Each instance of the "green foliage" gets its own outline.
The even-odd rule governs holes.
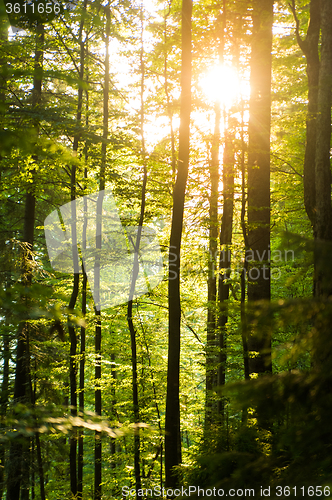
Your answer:
[[[127,2],[114,2],[111,7],[111,86],[109,100],[109,137],[103,138],[103,105],[105,2],[91,1],[84,12],[83,1],[52,18],[10,16],[11,23],[26,30],[7,36],[8,21],[1,2],[0,109],[0,342],[2,357],[0,372],[0,461],[6,465],[0,483],[5,483],[11,442],[29,440],[31,453],[30,478],[37,484],[36,438],[39,434],[47,499],[69,498],[69,438],[84,432],[84,499],[93,498],[95,430],[102,432],[104,498],[120,500],[123,486],[134,487],[134,434],[140,433],[142,485],[147,489],[164,483],[164,437],[168,347],[167,266],[171,209],[177,157],[181,58],[180,20],[181,1],[160,5],[157,12],[143,13],[144,43],[141,60],[141,20],[138,7]],[[211,144],[215,109],[199,85],[200,75],[217,62],[220,52],[222,17],[219,3],[199,2],[194,5],[193,34],[193,86],[191,156],[184,220],[181,263],[181,413],[182,463],[176,471],[182,483],[201,487],[242,488],[283,485],[331,484],[331,351],[330,327],[332,316],[330,301],[311,298],[315,254],[322,268],[329,271],[331,248],[313,245],[310,225],[303,207],[303,165],[307,95],[305,61],[297,45],[288,8],[279,1],[275,14],[277,28],[274,43],[271,161],[271,228],[272,303],[245,307],[252,319],[252,327],[262,335],[273,333],[273,375],[244,382],[243,312],[241,298],[241,276],[245,246],[242,229],[242,162],[246,163],[248,96],[232,104],[225,119],[234,149],[235,195],[231,272],[227,279],[231,295],[222,307],[207,302],[208,263]],[[145,223],[158,219],[160,228],[160,245],[164,256],[165,278],[157,287],[133,303],[133,319],[136,330],[139,398],[141,423],[135,426],[132,399],[132,360],[126,305],[120,305],[102,312],[101,386],[103,406],[101,419],[94,414],[96,352],[94,343],[95,315],[93,299],[88,285],[86,315],[82,313],[82,277],[75,310],[68,310],[74,277],[51,270],[42,225],[47,215],[71,199],[71,168],[76,167],[76,197],[97,191],[102,158],[101,145],[106,143],[105,180],[112,189],[124,224],[139,217],[144,163],[148,171]],[[207,307],[228,316],[224,329],[226,360],[226,386],[212,391],[213,405],[222,400],[224,408],[208,427],[205,422],[206,334]],[[243,80],[248,80],[249,50],[251,23],[247,5],[227,1],[224,54],[226,62],[234,61]],[[72,359],[67,324],[73,325],[79,344],[84,326],[86,334],[84,412],[73,416],[69,404],[69,364],[75,361],[78,375],[82,356],[78,347]],[[14,400],[16,351],[22,324],[28,333],[29,389],[30,403]],[[45,23],[45,36],[41,104],[33,105],[37,20]],[[26,192],[36,197],[36,207],[33,249],[23,240]],[[87,41],[83,79],[80,72],[78,35],[82,18]],[[144,124],[145,152],[143,156],[139,94],[144,65]],[[299,1],[300,32],[303,36],[308,24],[308,4]],[[215,345],[212,370],[218,368],[220,348]],[[81,120],[77,118],[79,88],[83,90]],[[219,196],[219,224],[224,202]],[[73,142],[78,137],[78,150],[73,153]],[[35,498],[41,498],[35,485]]]

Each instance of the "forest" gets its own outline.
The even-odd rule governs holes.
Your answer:
[[[264,498],[330,498],[332,490],[332,227],[331,168],[332,0],[0,0],[0,500],[108,500],[203,497]]]

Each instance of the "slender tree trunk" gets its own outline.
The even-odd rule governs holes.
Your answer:
[[[226,129],[225,136],[225,142],[223,164],[223,212],[220,236],[220,256],[219,269],[218,292],[219,309],[218,322],[219,350],[218,379],[218,386],[224,386],[226,379],[226,363],[227,359],[226,350],[226,325],[228,320],[227,303],[229,296],[229,285],[228,280],[230,276],[231,256],[231,250],[233,223],[234,199],[234,154],[232,141],[230,136],[230,132]],[[224,408],[224,398],[218,400],[218,414],[223,416]]]
[[[7,79],[6,70],[7,72],[7,64],[6,51],[5,46],[8,41],[8,30],[9,26],[8,19],[7,15],[5,11],[5,6],[2,2],[0,5],[0,66],[1,70],[0,79],[0,111],[1,121],[2,123],[2,115],[4,116],[6,108]],[[1,123],[1,129],[4,125]]]
[[[36,446],[37,456],[37,460],[39,476],[40,492],[40,496],[41,500],[46,500],[45,492],[45,488],[44,473],[42,457],[40,440],[40,436],[39,432],[36,432],[35,436]]]
[[[181,463],[180,416],[179,392],[180,372],[180,333],[181,311],[180,288],[180,255],[183,221],[185,195],[189,163],[190,117],[191,107],[191,28],[192,0],[183,0],[182,7],[182,57],[181,80],[181,97],[179,143],[178,168],[177,176],[173,194],[173,209],[169,258],[169,296],[168,300],[169,310],[168,368],[167,375],[167,386],[165,432],[165,470],[167,487],[174,487],[178,483],[173,467]]]
[[[209,209],[210,226],[209,231],[209,258],[208,281],[208,300],[207,333],[206,370],[206,381],[205,424],[206,430],[214,420],[213,413],[217,413],[217,407],[213,402],[213,390],[216,390],[218,385],[218,365],[220,362],[218,352],[218,347],[219,341],[217,332],[218,328],[217,281],[217,268],[221,266],[218,260],[218,205],[219,195],[220,135],[221,106],[219,101],[215,101],[215,121],[211,152],[210,179],[211,191]],[[218,54],[219,64],[223,64],[224,60],[224,54],[227,14],[226,7],[226,0],[222,1],[222,12],[217,20],[218,48]],[[209,435],[206,439],[210,439]]]
[[[85,386],[84,382],[85,370],[85,350],[86,336],[85,327],[83,326],[81,327],[80,344],[80,353],[79,376],[79,413],[82,418],[84,414],[84,392]],[[78,435],[78,461],[77,484],[77,496],[78,500],[82,500],[83,496],[83,476],[84,454],[84,431],[80,428]],[[83,274],[82,295],[82,314],[84,318],[86,314],[86,305],[87,283],[87,278],[86,273]]]
[[[112,419],[115,419],[116,415],[116,388],[117,372],[115,366],[115,360],[116,358],[115,353],[111,353],[112,370],[111,371],[112,380],[111,397],[111,413]],[[113,469],[117,468],[116,467],[116,457],[115,459],[116,451],[116,441],[115,439],[111,437],[110,440],[111,467]]]
[[[74,272],[75,270],[72,292],[68,307],[69,311],[73,311],[75,307],[79,291],[79,276],[78,272],[79,264],[77,250],[76,215],[76,205],[74,201],[76,198],[76,167],[73,164],[71,174],[71,200],[73,203],[71,204],[72,216],[71,231],[73,254]],[[76,326],[68,316],[68,327],[70,342],[69,378],[70,386],[70,399],[71,415],[75,417],[77,414],[77,362],[76,358],[77,354],[77,339]],[[77,474],[76,470],[77,456],[77,433],[75,429],[72,429],[69,441],[69,452],[70,484],[72,496],[75,496],[77,492]]]
[[[139,423],[140,419],[138,393],[137,350],[136,331],[133,322],[132,314],[134,293],[139,270],[139,264],[138,257],[141,237],[141,233],[144,219],[146,198],[147,171],[145,146],[144,127],[145,116],[144,99],[145,76],[144,53],[143,35],[144,35],[143,6],[141,4],[141,46],[140,57],[141,79],[141,90],[140,94],[141,106],[140,120],[141,132],[141,151],[143,166],[143,180],[141,198],[141,207],[138,232],[135,244],[135,251],[134,262],[131,286],[127,312],[128,326],[130,332],[132,361],[132,379],[133,401],[133,410],[135,423]],[[140,437],[137,429],[134,438],[134,461],[136,492],[138,498],[141,487],[140,454]]]
[[[84,413],[84,402],[85,380],[85,360],[86,338],[86,330],[85,326],[81,326],[80,345],[80,353],[79,376],[79,411],[82,417]],[[83,478],[84,456],[84,430],[80,428],[78,435],[78,453],[77,494],[78,500],[82,500],[83,496]],[[82,300],[81,310],[84,318],[86,315],[87,293],[87,276],[83,267]],[[87,202],[84,197],[84,222],[82,234],[83,244],[83,249],[86,249],[87,218],[86,219],[87,209]],[[86,113],[85,122],[87,129],[89,124],[89,94],[87,89],[86,92]],[[86,140],[84,149],[84,153],[86,164],[88,160],[88,143]],[[84,173],[84,179],[86,180],[89,172],[85,166]],[[89,77],[88,68],[86,68],[86,80],[88,83]],[[88,52],[88,42],[86,38],[86,52]],[[84,9],[86,9],[86,1],[84,4]]]
[[[215,102],[215,121],[211,152],[211,160],[209,169],[211,190],[209,202],[209,252],[208,275],[208,300],[207,323],[206,369],[206,390],[205,413],[205,428],[207,430],[213,421],[213,398],[212,391],[217,385],[216,362],[216,341],[217,319],[216,309],[217,289],[217,276],[216,272],[217,268],[218,238],[218,209],[219,187],[219,159],[220,137],[220,123],[221,117],[220,102]]]
[[[70,361],[69,368],[70,390],[70,397],[71,415],[75,417],[77,414],[77,362],[76,358],[77,354],[77,334],[75,325],[68,318],[68,326],[70,342]],[[77,474],[76,470],[77,456],[77,431],[72,428],[69,440],[70,477],[71,493],[75,496],[77,493]],[[71,312],[74,309],[78,295],[79,289],[79,274],[74,274],[74,279],[72,293],[68,308]],[[77,254],[75,251],[77,247],[76,231],[73,231],[74,222],[72,226],[73,257],[76,258]],[[71,215],[76,218],[76,213]],[[74,264],[78,266],[78,262]],[[72,204],[72,209],[74,205]]]
[[[127,314],[128,327],[130,332],[132,365],[132,388],[133,410],[135,423],[139,423],[140,418],[139,413],[138,386],[137,361],[136,331],[133,324],[132,311],[133,302],[131,298],[128,303]],[[139,491],[141,488],[140,457],[140,441],[139,430],[136,429],[134,437],[134,461],[135,483],[137,498],[139,495]],[[135,271],[134,271],[132,279],[132,287],[135,287],[135,283],[137,278]]]
[[[316,125],[318,106],[319,64],[320,66],[319,55],[320,16],[321,0],[310,0],[310,18],[306,38],[302,41],[299,30],[299,21],[296,13],[295,0],[292,0],[290,5],[296,22],[296,34],[298,43],[306,57],[307,64],[308,90],[308,106],[306,124],[306,141],[303,176],[304,188],[304,203],[306,211],[315,232],[316,202],[315,173],[316,141]]]
[[[96,303],[95,314],[95,320],[96,324],[95,329],[95,408],[95,413],[101,417],[102,411],[101,376],[101,352],[102,330],[100,303],[100,255],[97,254],[95,262],[94,289],[95,305]],[[94,467],[94,495],[95,500],[101,500],[102,493],[102,489],[101,485],[102,481],[102,448],[101,431],[95,431]],[[98,221],[101,219],[103,198],[103,190],[101,189],[98,197],[97,208],[97,215],[96,234],[100,236],[96,236],[96,250],[101,249],[101,222]]]
[[[31,463],[34,464],[35,460],[35,451],[36,449],[38,474],[39,476],[40,494],[41,500],[45,500],[45,488],[44,471],[40,438],[39,425],[37,415],[34,416],[35,426],[36,429],[34,438],[32,438],[31,449]],[[35,374],[32,388],[31,374],[29,378],[30,385],[31,401],[33,409],[35,409],[36,397],[36,393],[37,379]],[[35,477],[34,466],[32,470],[31,484],[31,488],[32,498],[35,498]],[[26,499],[29,500],[29,491],[27,491]],[[36,374],[36,359],[34,369]]]
[[[75,325],[69,320],[68,326],[70,341],[70,367],[69,371],[70,383],[70,396],[71,412],[72,416],[77,416],[77,373],[78,369],[77,362],[77,333]],[[83,38],[83,32],[84,20],[82,16],[80,24],[78,37],[80,48],[80,60],[78,96],[76,119],[76,125],[77,129],[74,137],[73,146],[74,153],[77,154],[81,134],[80,131],[82,114],[83,92],[82,83],[84,76],[84,57],[85,51]],[[79,263],[77,251],[76,215],[76,204],[72,202],[72,237],[74,268],[74,277],[73,288],[68,310],[74,310],[79,292]],[[71,492],[73,496],[77,495],[78,490],[77,467],[77,430],[73,429],[69,440],[70,446],[70,474]],[[74,202],[76,198],[76,164],[73,164],[71,171],[71,201]],[[87,2],[84,0],[84,10],[85,12]]]
[[[245,256],[247,251],[249,248],[246,223],[245,220],[247,198],[246,197],[245,152],[246,146],[244,138],[244,111],[243,100],[241,100],[241,226],[245,249]],[[250,376],[249,369],[247,334],[248,333],[246,311],[245,305],[246,295],[247,273],[248,266],[245,257],[241,275],[241,328],[243,352],[244,370],[245,380],[249,380]]]
[[[96,309],[95,310],[96,317],[95,340],[95,353],[96,357],[95,366],[95,411],[97,415],[101,415],[102,411],[101,372],[101,354],[102,332],[100,301],[100,255],[98,252],[102,245],[102,224],[101,220],[102,216],[103,192],[105,188],[105,168],[107,153],[107,144],[109,127],[108,123],[109,115],[108,107],[109,95],[109,54],[110,32],[111,25],[110,16],[110,2],[105,7],[106,24],[105,41],[105,70],[103,100],[103,138],[101,154],[101,163],[99,187],[100,191],[97,204],[96,239],[97,258],[96,256],[94,283]],[[101,500],[102,492],[102,445],[101,432],[95,431],[95,469],[94,490],[95,500]]]
[[[10,350],[8,334],[5,332],[3,335],[3,347],[2,354],[3,362],[2,381],[1,388],[0,411],[0,415],[3,420],[6,415],[9,395],[9,368]],[[5,483],[5,462],[6,448],[4,443],[0,443],[0,499],[2,499]]]
[[[332,294],[332,268],[330,262],[330,256],[332,236],[331,179],[331,164],[330,159],[331,137],[331,99],[332,77],[332,3],[328,0],[321,0],[321,31],[322,35],[321,58],[319,77],[316,156],[315,169],[316,193],[316,239],[315,243],[316,247],[315,253],[316,267],[316,295],[319,297],[330,297]]]
[[[22,437],[18,440],[12,440],[10,448],[9,467],[7,485],[7,500],[20,500],[20,492],[21,494],[21,500],[26,500],[29,496],[30,439]],[[25,320],[19,328],[16,355],[16,362],[14,392],[14,402],[26,404],[31,403],[31,392],[29,342],[29,323]],[[22,273],[22,280],[26,287],[30,287],[32,282],[31,259],[31,253],[33,250],[34,241],[35,209],[36,201],[34,189],[34,182],[26,192],[23,234],[23,241],[28,245],[24,257],[24,261]],[[43,59],[44,39],[44,25],[38,24],[36,30],[36,46],[34,66],[34,80],[32,94],[32,107],[34,112],[38,113],[41,100]],[[39,132],[39,121],[36,117],[34,120],[34,126],[37,137]],[[24,297],[27,310],[29,306],[27,297]],[[37,162],[37,157],[33,156],[34,161]]]
[[[270,134],[271,100],[272,29],[273,19],[273,0],[253,0],[253,23],[250,84],[251,88],[249,127],[248,166],[248,236],[249,250],[246,257],[248,265],[248,300],[251,305],[256,301],[265,300],[270,301]],[[249,367],[251,373],[263,373],[272,371],[271,354],[271,336],[269,328],[258,331],[252,328],[248,333]]]
[[[165,46],[164,57],[164,86],[166,98],[166,104],[167,114],[169,119],[171,139],[171,164],[173,177],[173,181],[175,180],[176,170],[176,158],[175,141],[175,137],[173,123],[173,113],[171,105],[171,101],[169,92],[168,71],[168,49],[167,45],[168,43],[167,20],[170,14],[171,10],[171,4],[169,4],[169,8],[164,18],[164,42]]]
[[[158,458],[160,454],[160,465],[161,463],[160,472],[160,487],[162,488],[163,475],[162,470],[162,460],[163,450],[162,446],[163,442],[163,433],[161,425],[161,417],[158,403],[157,398],[157,394],[155,380],[148,343],[146,339],[144,330],[142,324],[143,338],[144,342],[148,359],[148,364],[150,369],[153,393],[157,416],[158,426],[160,434],[160,445],[158,446],[156,454],[153,462],[149,469],[146,477],[149,478],[152,472],[154,467],[154,463]]]

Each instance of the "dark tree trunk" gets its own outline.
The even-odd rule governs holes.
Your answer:
[[[3,335],[3,347],[2,354],[3,362],[2,381],[1,388],[0,411],[0,415],[3,420],[6,415],[9,395],[9,370],[10,348],[8,334],[5,332]],[[4,443],[0,443],[0,500],[2,499],[5,483],[5,476],[4,472],[5,468],[5,464],[6,448]]]
[[[315,231],[315,221],[316,213],[315,209],[316,203],[315,172],[316,142],[316,123],[318,107],[319,58],[320,13],[320,8],[321,0],[310,0],[310,20],[305,40],[301,39],[299,31],[299,21],[297,17],[295,5],[295,0],[292,0],[291,7],[296,23],[296,34],[298,43],[306,57],[307,63],[308,91],[308,110],[306,124],[306,143],[303,176],[304,188],[304,203],[307,214]]]
[[[132,390],[133,410],[135,423],[139,423],[140,419],[138,393],[138,385],[137,362],[137,355],[136,332],[135,328],[133,324],[132,311],[133,302],[131,298],[128,303],[127,315],[128,327],[130,332],[132,367]],[[140,457],[140,441],[139,430],[136,429],[134,437],[134,461],[135,483],[137,497],[140,496],[138,492],[141,488]],[[134,275],[136,271],[133,271],[132,286],[135,286],[136,279]]]
[[[169,331],[166,410],[165,433],[165,470],[167,487],[174,487],[177,483],[177,479],[172,468],[181,462],[180,417],[179,390],[180,360],[180,330],[181,312],[180,289],[180,255],[183,221],[185,195],[188,172],[189,160],[190,121],[191,103],[191,28],[192,0],[183,0],[182,7],[182,57],[181,80],[181,97],[179,143],[178,168],[177,176],[173,194],[173,209],[169,258]]]
[[[315,168],[316,194],[316,251],[315,255],[316,265],[316,296],[328,297],[332,295],[332,269],[330,261],[330,255],[332,235],[331,179],[331,165],[330,158],[331,136],[331,99],[332,77],[332,2],[329,0],[321,0],[321,31],[322,35],[321,58],[319,77],[318,107],[317,126],[316,159]]]
[[[219,406],[213,402],[214,394],[218,386],[218,382],[220,357],[218,353],[220,336],[217,332],[220,327],[219,308],[217,302],[217,274],[217,267],[220,271],[220,255],[218,263],[218,222],[219,180],[220,154],[219,156],[220,142],[220,131],[221,109],[220,101],[215,103],[215,121],[211,152],[210,179],[211,193],[209,202],[209,217],[210,221],[209,234],[209,255],[208,278],[208,303],[207,326],[206,369],[206,389],[205,412],[205,425],[206,431],[214,420]],[[219,64],[224,64],[224,53],[227,15],[226,6],[226,0],[222,1],[222,14],[216,19],[217,26],[218,54]],[[207,439],[211,439],[208,434]]]
[[[270,301],[270,134],[271,100],[272,29],[273,19],[273,0],[253,0],[253,25],[251,59],[251,73],[250,80],[251,92],[250,103],[248,161],[248,238],[249,250],[246,257],[248,266],[248,294],[249,308],[256,301]],[[268,327],[260,331],[250,328],[248,335],[249,365],[250,372],[260,374],[272,371],[271,354],[271,335]]]
[[[21,437],[19,440],[12,440],[10,448],[9,467],[7,485],[7,500],[19,500],[21,491],[21,500],[24,500],[29,497],[30,438]],[[19,328],[16,355],[16,362],[14,392],[14,402],[19,403],[27,404],[31,403],[30,355],[29,352],[29,323],[24,321]],[[23,234],[23,240],[27,245],[23,258],[22,281],[26,287],[31,286],[32,281],[31,258],[34,242],[35,210],[36,201],[34,189],[34,182],[26,192]],[[32,94],[32,104],[33,112],[36,113],[33,124],[38,136],[39,130],[39,121],[37,115],[41,101],[43,59],[44,41],[44,25],[38,24],[36,30],[36,47],[34,65],[34,78]],[[29,306],[27,297],[23,298],[26,305],[27,315]],[[39,159],[35,156],[33,158],[35,162]]]
[[[5,6],[2,2],[0,5],[0,66],[1,70],[0,79],[0,116],[5,114],[6,104],[7,80],[6,69],[7,71],[7,64],[6,51],[5,46],[8,40],[8,31],[9,25],[8,18],[5,12]],[[2,122],[1,125],[2,128]]]
[[[205,427],[207,430],[213,421],[213,389],[217,386],[216,353],[217,307],[216,301],[217,297],[217,280],[218,236],[218,209],[219,187],[219,172],[220,124],[221,114],[220,105],[217,101],[215,105],[215,120],[214,131],[211,150],[211,159],[209,171],[210,179],[209,218],[209,252],[208,275],[208,300],[207,323],[206,365],[206,389],[205,412]]]
[[[229,296],[229,285],[228,280],[230,276],[231,258],[231,250],[233,223],[234,199],[234,156],[233,145],[228,129],[225,133],[225,142],[223,164],[223,212],[220,236],[220,256],[219,269],[218,292],[219,309],[218,320],[219,352],[218,377],[218,386],[224,386],[226,379],[226,363],[227,359],[226,348],[226,325],[228,320],[227,303]],[[218,414],[222,415],[224,411],[224,399],[218,399]]]
[[[101,153],[101,162],[99,187],[100,191],[98,198],[97,207],[96,236],[96,250],[101,249],[102,243],[102,226],[101,222],[103,198],[103,191],[105,188],[105,168],[107,152],[107,145],[109,126],[108,122],[109,118],[108,102],[109,100],[109,50],[111,22],[110,17],[110,2],[104,7],[106,20],[105,45],[105,70],[103,100],[103,139]],[[100,301],[100,254],[97,253],[95,268],[94,284],[96,308],[95,349],[96,360],[95,363],[95,410],[96,414],[101,416],[102,412],[101,373],[101,354],[102,332]],[[102,494],[102,441],[100,432],[96,430],[95,435],[94,480],[94,490],[95,500],[101,500]]]
[[[70,397],[71,415],[75,417],[77,414],[77,362],[76,358],[77,352],[77,337],[76,328],[69,318],[68,325],[70,344],[69,377],[70,383]],[[75,496],[77,492],[77,474],[76,470],[77,456],[77,441],[76,437],[77,433],[75,429],[72,429],[69,441],[70,482],[72,494]],[[79,274],[75,274],[74,279],[72,293],[69,305],[68,307],[71,312],[74,309],[79,291]],[[72,234],[73,248],[77,249],[77,242],[73,232],[73,226],[72,229]],[[72,254],[76,253],[74,249]]]
[[[116,386],[117,374],[115,362],[116,357],[115,353],[111,353],[112,370],[111,373],[112,378],[111,399],[111,412],[112,420],[115,420],[116,416]],[[110,442],[111,466],[112,470],[116,468],[116,442],[115,438],[110,437]]]
[[[249,247],[248,242],[247,229],[245,219],[247,196],[246,198],[245,152],[246,146],[244,138],[244,104],[242,99],[241,104],[241,226],[245,248],[245,256]],[[248,352],[247,333],[246,300],[247,272],[247,263],[245,258],[241,274],[241,300],[240,298],[241,306],[241,328],[243,352],[244,370],[245,380],[249,380],[250,376],[249,371],[249,363]]]
[[[39,432],[36,432],[35,437],[36,444],[37,458],[38,470],[39,476],[40,492],[40,496],[41,500],[45,500],[46,498],[45,493],[45,489],[44,472],[42,456],[40,440],[40,436]]]
[[[71,415],[75,417],[77,414],[77,362],[76,358],[77,352],[77,339],[76,326],[72,322],[70,318],[68,318],[68,327],[70,343],[69,375],[70,387],[70,399]],[[75,271],[72,292],[68,308],[70,312],[73,311],[77,300],[79,289],[79,275],[77,272],[79,266],[78,255],[76,251],[77,245],[76,222],[76,207],[75,203],[71,203],[72,215],[72,219],[71,230],[73,250],[73,257],[74,267]],[[69,439],[69,460],[71,493],[75,496],[77,492],[77,473],[76,469],[77,457],[77,447],[76,430],[72,429],[70,438]],[[76,166],[72,166],[71,185],[71,200],[74,201],[76,197]]]
[[[77,416],[77,373],[78,369],[76,355],[77,357],[77,336],[76,327],[69,321],[68,326],[70,341],[70,367],[69,371],[70,383],[70,398],[71,412],[72,416]],[[82,17],[80,25],[78,38],[80,47],[80,60],[78,96],[76,119],[76,125],[77,129],[74,137],[73,146],[74,153],[77,154],[80,138],[80,132],[82,113],[83,92],[82,83],[84,76],[84,58],[85,50],[84,43],[82,38],[83,34],[84,19]],[[69,310],[74,310],[79,292],[79,264],[78,255],[76,251],[77,245],[76,222],[76,205],[72,202],[72,240],[73,248],[74,270],[76,273],[74,276],[73,288],[69,306]],[[78,493],[77,464],[77,432],[74,428],[69,440],[70,446],[70,474],[71,492],[74,496]],[[73,164],[71,172],[71,201],[76,200],[76,164]],[[86,8],[86,0],[84,1],[84,11]]]
[[[147,174],[146,155],[145,147],[144,124],[145,117],[144,98],[145,77],[144,52],[143,37],[144,33],[143,14],[143,5],[141,5],[141,42],[140,59],[141,81],[141,90],[140,94],[141,106],[140,118],[141,134],[141,151],[143,167],[143,178],[141,198],[141,207],[138,232],[136,238],[134,260],[130,293],[127,312],[128,326],[130,332],[132,363],[132,374],[133,410],[135,423],[139,423],[140,419],[138,393],[137,349],[136,332],[133,322],[133,298],[139,270],[139,263],[138,258],[141,236],[141,232],[144,220],[146,197]],[[138,498],[141,487],[140,454],[140,438],[138,428],[134,437],[134,461],[135,479],[136,493]]]
[[[82,418],[84,411],[85,372],[85,360],[86,338],[86,330],[85,326],[81,326],[80,347],[79,379],[79,411]],[[80,428],[78,435],[78,461],[77,484],[77,494],[78,500],[82,500],[83,496],[83,477],[84,455],[84,430]],[[82,300],[81,310],[84,318],[86,314],[87,296],[87,276],[83,267]],[[86,113],[85,122],[87,129],[89,124],[89,93],[86,89]],[[86,249],[86,242],[87,220],[85,217],[84,222],[82,235],[83,243],[83,248]],[[86,164],[88,160],[88,141],[85,141],[84,153]],[[87,214],[87,202],[84,198],[84,214]],[[87,179],[88,175],[88,171],[85,166],[84,173],[84,179]],[[88,68],[86,68],[86,80],[88,83],[89,75]],[[86,38],[86,47],[85,49],[88,53],[88,40]],[[84,1],[84,9],[86,9],[86,0]],[[83,53],[83,63],[84,61],[84,51]]]
[[[81,418],[83,418],[84,412],[84,392],[85,386],[84,382],[85,370],[85,351],[86,335],[85,326],[81,326],[80,345],[80,352],[79,375],[79,411]],[[78,435],[78,461],[77,484],[77,496],[78,500],[82,500],[83,496],[83,481],[84,449],[84,431],[80,428]],[[84,318],[86,314],[86,306],[87,284],[87,277],[85,273],[83,274],[82,295],[82,314]],[[84,234],[83,239],[84,241]]]
[[[164,87],[166,98],[166,106],[167,114],[169,119],[171,139],[171,163],[173,178],[172,180],[175,180],[176,168],[176,160],[175,137],[173,123],[173,114],[169,90],[168,73],[168,50],[169,52],[168,43],[167,19],[171,11],[171,4],[169,4],[169,9],[167,13],[164,18],[164,42],[165,46],[164,57]]]

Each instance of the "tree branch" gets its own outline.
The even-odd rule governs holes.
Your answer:
[[[303,52],[306,54],[307,48],[307,46],[306,41],[301,39],[299,28],[300,30],[300,23],[297,15],[296,10],[295,0],[290,0],[292,1],[288,3],[288,5],[292,12],[296,25],[295,31],[298,44]]]

